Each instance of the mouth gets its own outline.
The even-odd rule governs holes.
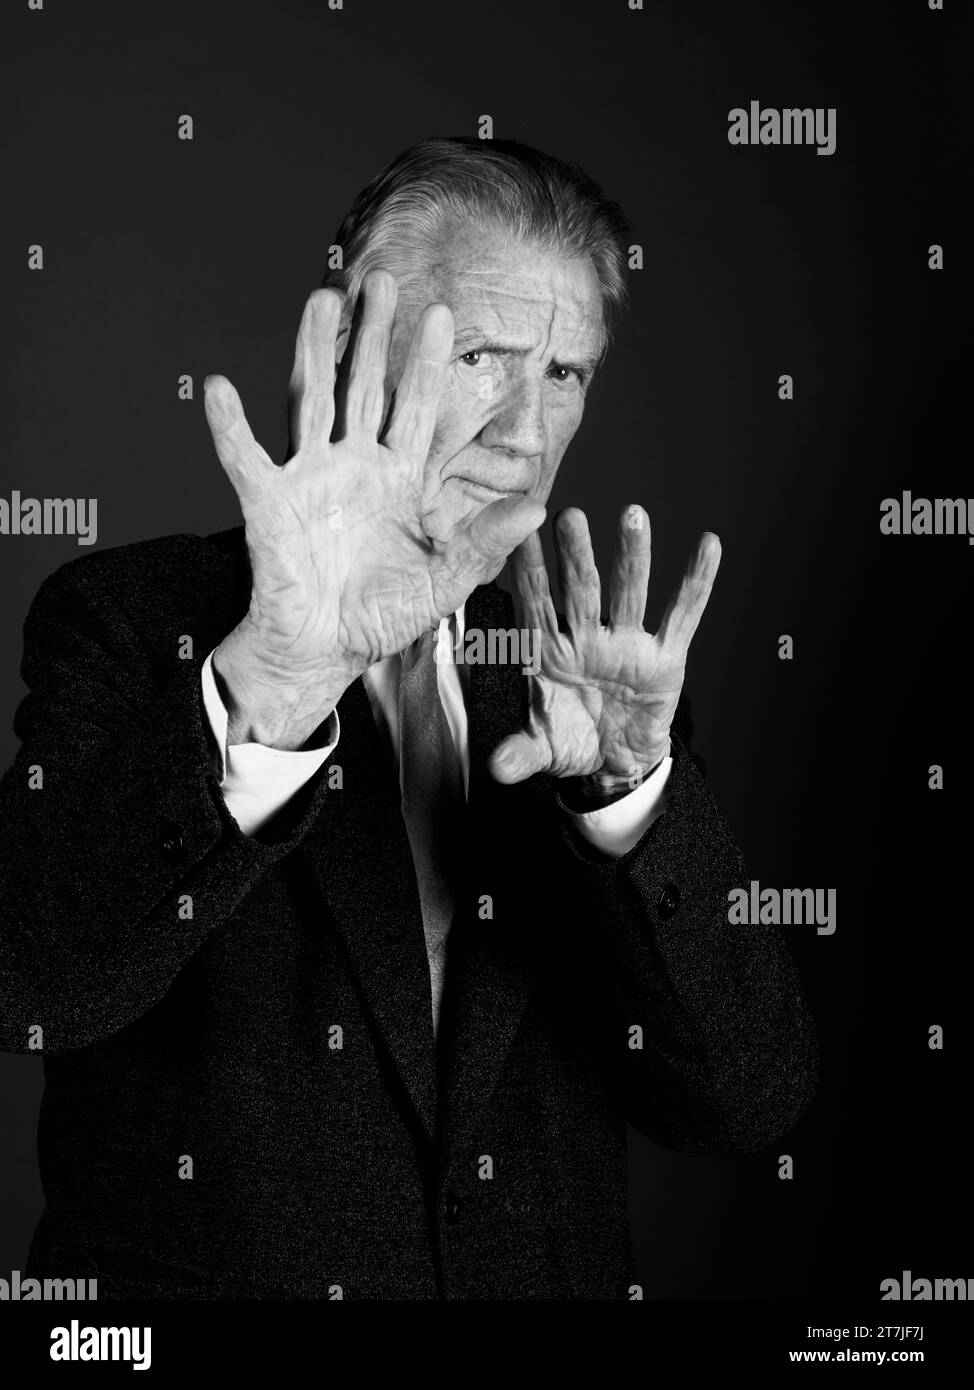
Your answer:
[[[465,477],[456,477],[455,480],[461,483],[466,487],[494,497],[517,496],[526,496],[530,493],[527,487],[498,487]]]

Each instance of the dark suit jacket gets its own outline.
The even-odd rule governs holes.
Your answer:
[[[46,1080],[38,1143],[47,1204],[27,1265],[30,1274],[99,1278],[99,1296],[194,1298],[504,1298],[625,1299],[634,1275],[627,1221],[626,1120],[658,1143],[689,1152],[737,1153],[769,1145],[792,1125],[810,1097],[815,1065],[812,1029],[786,949],[773,929],[727,925],[727,891],[748,876],[693,754],[685,702],[677,717],[667,811],[625,857],[609,861],[580,842],[557,808],[551,778],[500,788],[484,773],[487,754],[523,717],[517,667],[471,667],[471,831],[450,952],[439,1049],[434,1048],[425,937],[395,776],[384,757],[361,680],[340,701],[342,788],[322,771],[257,838],[239,832],[212,774],[199,679],[202,661],[246,611],[251,577],[241,528],[207,537],[179,535],[94,553],[66,564],[42,584],[25,624],[24,697],[14,723],[23,746],[1,785],[3,902],[0,930],[0,1040],[5,1050],[28,1053],[41,1025]],[[489,584],[468,600],[471,627],[514,627],[508,595]]]

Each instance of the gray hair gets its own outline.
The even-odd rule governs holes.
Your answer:
[[[603,351],[628,301],[627,270],[630,227],[623,213],[580,168],[514,140],[481,140],[475,136],[426,139],[406,149],[360,192],[336,234],[335,243],[342,248],[344,268],[328,271],[321,284],[345,290],[347,320],[367,271],[380,267],[392,271],[402,292],[427,273],[443,235],[464,223],[493,224],[537,247],[554,248],[567,257],[591,257],[602,289],[604,336]]]

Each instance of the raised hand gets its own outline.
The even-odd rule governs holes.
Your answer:
[[[335,290],[317,290],[308,300],[299,330],[291,389],[292,457],[279,467],[253,437],[236,390],[221,376],[206,379],[205,408],[217,452],[241,503],[253,579],[249,613],[218,649],[213,663],[231,698],[235,736],[297,748],[324,719],[351,682],[374,662],[404,649],[426,629],[457,608],[476,586],[495,576],[514,547],[545,519],[542,504],[522,497],[502,499],[486,507],[439,547],[424,534],[420,509],[424,469],[453,342],[453,318],[446,305],[427,306],[416,325],[386,424],[384,388],[397,299],[394,277],[381,269],[365,276],[347,353],[336,370],[342,295]]]
[[[539,535],[531,534],[512,557],[520,627],[536,630],[529,718],[525,728],[506,738],[491,755],[490,769],[499,782],[514,783],[542,770],[555,776],[584,778],[592,795],[609,799],[632,788],[670,752],[669,732],[684,681],[688,648],[710,596],[720,559],[720,539],[710,532],[701,536],[678,589],[671,598],[655,635],[643,630],[651,557],[650,520],[642,507],[630,506],[621,513],[610,590],[609,623],[602,624],[601,587],[585,516],[579,509],[568,509],[556,518],[555,533],[559,577],[568,631],[559,632]]]

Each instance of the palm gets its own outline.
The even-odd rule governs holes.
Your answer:
[[[432,549],[419,524],[419,494],[403,458],[377,444],[363,461],[339,444],[314,453],[299,452],[279,471],[268,490],[242,509],[260,591],[277,596],[277,629],[296,645],[330,650],[339,641],[366,665],[401,649],[438,616],[431,577]]]
[[[682,688],[683,670],[661,646],[654,635],[645,632],[613,633],[607,626],[572,634],[541,635],[535,657],[538,675],[529,677],[543,688],[532,692],[529,729],[553,743],[553,774],[585,775],[600,770],[627,777],[634,763],[647,763],[666,738]]]
[[[682,688],[688,647],[709,598],[720,557],[719,540],[709,532],[702,536],[682,582],[667,607],[656,635],[643,629],[651,555],[650,521],[641,507],[629,507],[622,513],[610,589],[609,622],[602,623],[601,586],[584,515],[575,509],[560,514],[556,526],[557,554],[566,621],[561,629],[554,607],[539,537],[529,535],[513,555],[519,624],[535,633],[534,668],[538,674],[530,676],[530,713],[524,729],[504,740],[493,756],[492,769],[500,781],[518,781],[541,769],[557,776],[602,776],[629,778],[657,764],[669,749],[669,732]]]
[[[396,301],[395,283],[386,272],[373,272],[366,280],[358,312],[356,341],[338,370],[336,345],[342,300],[332,291],[320,291],[310,298],[299,333],[291,389],[292,456],[279,468],[254,439],[233,386],[219,377],[207,383],[207,413],[217,450],[240,500],[253,575],[249,621],[267,658],[301,673],[325,664],[353,676],[382,658],[402,650],[442,617],[455,610],[478,584],[497,573],[508,553],[543,520],[544,509],[536,502],[511,497],[488,506],[440,548],[424,534],[421,513],[423,474],[445,370],[452,348],[452,317],[442,305],[426,309],[417,325],[387,423],[383,426],[386,364]],[[340,438],[332,439],[338,415]]]

